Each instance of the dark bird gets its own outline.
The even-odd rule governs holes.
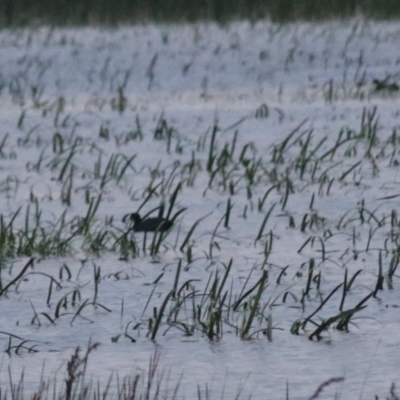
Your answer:
[[[164,232],[169,230],[173,225],[173,221],[164,218],[158,217],[148,218],[142,219],[138,213],[133,213],[129,215],[130,220],[134,222],[133,228],[132,228],[134,232]]]

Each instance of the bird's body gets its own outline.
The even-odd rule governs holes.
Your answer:
[[[164,232],[169,230],[173,225],[173,221],[168,220],[164,218],[159,217],[149,218],[142,219],[138,213],[133,213],[128,216],[134,222],[133,229],[134,232]]]

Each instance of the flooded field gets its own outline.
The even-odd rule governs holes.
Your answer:
[[[4,30],[0,32],[0,343],[3,349],[0,365],[0,390],[15,398],[60,394],[67,399],[78,396],[112,398],[162,398],[343,399],[397,398],[400,285],[397,269],[400,258],[400,174],[400,76],[398,47],[400,24],[351,20],[342,22],[279,24],[269,22],[217,24],[153,25],[114,28],[40,29]]]

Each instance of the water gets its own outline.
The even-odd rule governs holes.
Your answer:
[[[9,387],[9,367],[15,383],[24,369],[25,394],[36,390],[43,367],[45,379],[56,379],[59,390],[63,388],[67,362],[78,345],[84,350],[90,341],[101,345],[89,355],[87,377],[105,386],[110,375],[147,374],[150,359],[157,351],[162,384],[171,394],[179,381],[179,398],[195,398],[199,391],[213,398],[278,398],[309,399],[323,382],[327,382],[318,398],[363,399],[388,395],[391,383],[398,379],[397,332],[398,282],[395,274],[390,291],[389,273],[397,254],[398,148],[389,139],[399,125],[398,92],[377,92],[372,79],[397,83],[397,46],[400,24],[351,21],[310,24],[235,23],[222,27],[212,24],[124,27],[116,29],[47,29],[2,31],[0,35],[0,70],[3,84],[0,99],[1,136],[6,138],[1,151],[1,207],[6,223],[21,206],[12,229],[32,232],[36,224],[53,235],[65,209],[67,222],[61,233],[67,237],[88,212],[90,200],[102,196],[86,242],[78,234],[71,242],[73,256],[40,258],[35,252],[34,266],[1,298],[0,337],[4,350],[0,365],[0,384]],[[124,261],[112,248],[114,237],[109,233],[100,251],[91,246],[98,232],[124,232],[123,215],[137,211],[151,188],[161,184],[140,214],[144,214],[165,200],[165,208],[179,182],[184,182],[173,210],[186,209],[154,258],[142,251],[143,234],[134,234],[141,253]],[[354,308],[376,288],[380,251],[382,258],[383,289],[366,302],[367,307],[353,315],[347,333],[329,327],[317,342],[308,339],[317,326],[309,322],[297,337],[290,332],[295,321],[310,316],[344,279],[346,267],[349,281],[361,269],[346,295],[343,311]],[[192,322],[193,302],[199,306],[218,270],[221,278],[231,259],[233,264],[222,294],[228,292],[223,312],[225,322],[217,340],[209,341],[200,324]],[[187,297],[178,314],[178,325],[164,319],[153,343],[149,327],[175,283],[179,261],[182,267],[177,286]],[[234,134],[238,131],[229,178],[216,174],[213,181],[206,170],[212,126],[218,125],[215,154],[233,146]],[[268,279],[250,332],[251,340],[239,340],[256,288],[235,313],[230,306],[259,281],[263,270],[268,271]],[[339,131],[360,133],[363,112],[370,129],[376,123],[377,139],[354,137],[339,148],[333,157],[321,156],[337,142]],[[341,286],[312,319],[317,324],[340,313],[343,290]],[[14,257],[2,273],[3,286],[23,268],[30,256]],[[320,164],[308,166],[300,178],[301,150],[310,134],[310,159],[321,157]],[[273,161],[273,145],[278,146],[296,127],[300,127],[280,161]],[[155,140],[152,135],[162,117],[172,131],[170,139]],[[316,261],[309,294],[302,303],[311,257]],[[202,218],[188,244],[182,253],[179,249],[196,221]],[[77,138],[77,147],[64,174],[60,173]],[[233,205],[227,230],[224,219],[229,197]],[[294,184],[285,205],[286,187],[285,172]],[[260,240],[255,240],[268,211],[272,210]],[[256,110],[265,103],[269,114],[256,119]],[[126,160],[136,154],[122,178],[117,179]],[[250,184],[248,165],[260,165]],[[56,150],[55,132],[63,137],[63,148]],[[191,164],[195,171],[193,185],[188,184]],[[272,321],[272,342],[264,333]],[[116,165],[107,167],[112,155],[118,155]],[[51,287],[51,277],[61,284],[62,288]],[[186,336],[183,324],[192,329],[193,336]],[[202,323],[209,323],[203,304]],[[271,188],[261,210],[259,202]],[[177,302],[169,301],[166,315]],[[121,89],[126,102],[121,106]]]

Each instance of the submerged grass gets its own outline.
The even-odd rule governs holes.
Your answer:
[[[244,195],[252,213],[253,207],[253,191],[262,193],[256,212],[262,215],[260,227],[254,238],[254,248],[261,247],[263,255],[262,276],[252,287],[238,294],[233,291],[216,291],[220,277],[210,278],[210,288],[201,289],[202,301],[197,303],[199,289],[188,283],[177,292],[178,280],[167,293],[160,307],[153,307],[153,316],[147,319],[148,335],[154,342],[162,325],[184,328],[186,334],[202,333],[211,340],[222,338],[224,325],[232,326],[241,339],[251,338],[257,332],[266,332],[271,339],[271,316],[265,316],[263,310],[268,308],[269,300],[265,299],[269,272],[275,267],[269,261],[274,254],[274,245],[279,238],[274,232],[276,217],[286,216],[291,197],[299,193],[299,185],[321,185],[318,175],[322,170],[323,182],[337,182],[342,185],[357,182],[363,170],[371,167],[369,161],[384,145],[386,152],[389,147],[397,148],[398,140],[384,141],[379,138],[377,109],[363,109],[359,132],[340,130],[334,146],[327,149],[327,136],[314,143],[311,129],[305,128],[306,120],[302,121],[279,142],[272,144],[266,158],[260,155],[252,142],[246,143],[237,153],[238,130],[230,143],[221,144],[219,136],[222,131],[216,123],[205,137],[196,157],[200,167],[194,174],[205,174],[210,177],[205,192],[214,191],[227,196],[225,209],[209,236],[207,249],[197,253],[194,235],[197,228],[210,214],[196,220],[180,243],[176,235],[175,247],[167,242],[170,232],[155,232],[148,249],[145,232],[142,244],[143,255],[159,256],[162,249],[166,251],[179,248],[181,255],[178,270],[185,256],[188,268],[195,258],[204,258],[212,263],[225,240],[221,229],[230,232],[233,221],[234,199]],[[99,217],[106,187],[112,181],[116,188],[125,189],[126,174],[138,174],[134,156],[112,155],[105,169],[101,173],[101,159],[96,160],[94,181],[98,181],[97,194],[90,197],[85,215],[67,219],[65,210],[50,230],[43,221],[40,201],[35,197],[33,212],[28,204],[24,216],[21,207],[6,221],[2,214],[0,220],[0,238],[3,257],[34,256],[46,257],[73,254],[78,248],[95,255],[117,252],[122,260],[140,256],[139,238],[134,234],[132,225],[124,218],[126,225],[124,229],[114,224],[114,216]],[[298,250],[298,254],[312,252],[309,262],[301,264],[300,271],[308,264],[305,286],[301,293],[291,294],[305,311],[308,302],[316,295],[321,299],[321,304],[309,317],[293,322],[292,332],[298,334],[311,322],[318,327],[309,337],[320,339],[321,333],[335,324],[336,329],[348,331],[352,315],[364,309],[364,304],[344,311],[344,303],[359,272],[349,279],[346,268],[344,281],[329,291],[324,300],[320,285],[324,275],[322,265],[330,260],[329,245],[332,236],[346,232],[351,225],[353,247],[357,244],[356,233],[357,225],[368,225],[368,241],[365,251],[369,251],[371,239],[377,231],[385,229],[385,220],[391,218],[391,232],[398,226],[395,210],[382,218],[377,216],[378,207],[371,211],[362,199],[353,210],[344,212],[335,225],[325,216],[320,216],[314,207],[318,198],[313,190],[307,211],[299,223],[289,214],[289,228],[302,233],[313,232]],[[178,217],[184,216],[187,206],[174,211],[182,193],[191,187],[179,172],[180,164],[176,163],[171,170],[181,179],[150,173],[150,182],[142,193],[143,200],[137,209],[137,213],[161,196],[160,205],[148,212],[144,218],[156,211],[163,218],[168,196],[166,218],[176,224]],[[66,139],[60,134],[53,137],[53,151],[66,156],[48,164],[61,185],[69,179],[68,194],[61,198],[62,203],[69,204],[76,201],[77,192],[73,190],[73,175],[81,173],[77,162],[68,178],[67,171],[74,159],[88,148],[88,144],[78,137]],[[62,316],[61,309],[67,310],[70,296],[74,297],[71,325],[87,306],[108,310],[107,306],[98,302],[98,286],[101,280],[100,267],[94,266],[94,296],[77,302],[78,291],[65,295],[58,301],[53,315],[35,311],[34,323],[40,324],[41,315],[52,323]],[[385,248],[379,249],[378,275],[372,291],[374,297],[382,290],[385,278],[389,288],[393,288],[398,259],[396,252],[385,275],[381,255],[387,256],[398,247],[398,236],[391,233],[391,241],[385,240]],[[168,141],[166,152],[170,154],[172,141],[179,140],[163,114],[158,120],[153,137],[154,141]],[[318,323],[313,318],[342,286],[340,313]],[[26,267],[6,284],[1,278],[1,294],[6,293],[9,288],[19,282],[34,259]],[[241,183],[242,192],[232,192],[229,182],[233,179]],[[55,281],[50,275],[50,284],[46,300],[49,306]],[[269,118],[266,108],[262,107],[256,111],[256,118]],[[279,285],[289,267],[285,267],[277,279]],[[278,215],[275,210],[279,195],[282,206]],[[231,271],[231,258],[223,283]],[[63,149],[67,140],[71,144],[69,149]],[[361,252],[353,250],[353,259]],[[264,185],[271,185],[266,191]],[[200,156],[207,152],[206,158]],[[329,190],[323,196],[329,196]]]
[[[382,298],[391,294],[398,284],[400,225],[395,203],[397,182],[383,182],[384,170],[396,175],[399,162],[400,138],[395,122],[383,120],[377,106],[361,106],[351,125],[323,131],[313,117],[291,117],[286,126],[284,112],[264,102],[242,117],[231,118],[226,129],[217,110],[211,123],[201,114],[193,128],[178,118],[134,105],[127,85],[134,69],[107,72],[115,60],[110,56],[98,73],[91,71],[87,79],[109,88],[109,95],[93,94],[82,115],[75,113],[76,99],[60,96],[48,101],[43,81],[23,71],[19,77],[0,76],[0,93],[18,112],[10,114],[19,136],[14,146],[11,135],[5,134],[0,141],[0,158],[4,171],[23,168],[24,176],[4,175],[0,181],[0,197],[5,205],[0,216],[0,296],[6,311],[8,305],[24,307],[19,320],[0,331],[8,356],[44,351],[44,342],[34,342],[19,334],[20,323],[35,330],[78,329],[89,325],[115,343],[129,347],[141,340],[159,345],[165,340],[216,342],[233,335],[238,341],[263,340],[269,347],[283,331],[315,341],[331,340],[335,335],[369,328],[359,316],[373,317]],[[87,358],[93,347],[82,357],[77,349],[69,362],[65,393],[47,392],[46,398],[106,398],[111,396],[111,378],[102,390],[84,380]],[[139,374],[118,382],[117,398],[158,398],[159,384]],[[156,216],[173,222],[169,231],[135,232],[130,214],[139,212],[143,219]],[[146,60],[147,70],[143,72],[149,94],[158,89],[162,52],[153,51]],[[324,90],[325,101],[330,104],[342,98],[362,101],[363,92],[345,92],[333,79]],[[369,94],[390,90],[395,92],[395,78],[376,82]],[[229,49],[216,48],[213,56],[220,57],[220,51],[240,52],[239,36],[230,35]],[[29,54],[19,62],[36,66],[41,77],[51,65],[41,63]],[[202,102],[211,101],[207,76],[202,83]],[[331,378],[318,387],[312,398],[317,398],[324,389],[342,378]],[[120,316],[111,333],[102,323],[113,321],[116,308]],[[268,142],[264,133],[273,127],[278,133]],[[41,133],[43,119],[52,129],[48,136]],[[184,76],[196,61],[192,60],[181,68]],[[167,32],[160,39],[166,50],[170,39]],[[153,378],[158,360],[152,360],[149,373]],[[179,384],[164,398],[176,398]],[[47,383],[43,383],[36,396],[44,395]],[[194,40],[201,41],[200,33],[193,27]],[[19,398],[22,386],[12,393],[12,398]],[[284,63],[290,69],[294,52]],[[371,196],[370,188],[386,194]],[[198,388],[199,398],[211,397]],[[260,63],[269,56],[260,52]],[[61,37],[58,47],[66,46]],[[87,122],[94,116],[96,123]]]
[[[8,373],[8,385],[3,383],[0,387],[0,392],[4,400],[14,399],[21,400],[28,398],[34,399],[83,400],[95,400],[101,398],[105,400],[143,399],[154,400],[161,398],[166,400],[187,399],[188,397],[182,394],[187,386],[184,375],[180,376],[176,384],[171,384],[171,371],[167,371],[160,366],[160,353],[155,351],[149,360],[147,370],[140,369],[127,376],[121,377],[117,374],[112,374],[105,380],[95,380],[89,376],[88,369],[89,358],[99,347],[100,343],[89,343],[85,351],[77,347],[66,364],[66,369],[61,385],[56,378],[42,376],[36,390],[28,395],[25,388],[25,370],[16,382],[10,369]],[[306,391],[313,393],[306,399],[311,400],[322,398],[323,392],[330,386],[342,382],[342,389],[339,393],[343,394],[343,384],[347,378],[343,377],[333,377],[322,382],[313,390],[308,383]],[[190,398],[217,400],[225,398],[224,393],[216,394],[209,389],[210,384],[206,384],[204,391],[197,383],[197,396],[191,396]],[[398,398],[395,382],[390,386],[388,399],[393,400]],[[249,397],[243,393],[244,384],[240,385],[234,398],[238,400]],[[289,381],[286,386],[286,400],[292,399]],[[190,384],[195,387],[195,383]]]

